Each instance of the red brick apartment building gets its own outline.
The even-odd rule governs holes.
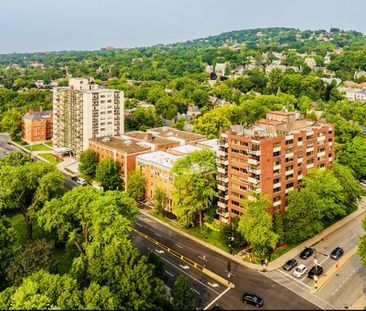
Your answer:
[[[181,146],[192,143],[197,143],[205,141],[206,137],[202,135],[187,132],[168,127],[160,127],[147,130],[146,132],[138,131],[129,132],[117,137],[118,136],[95,138],[89,140],[89,148],[95,150],[98,154],[99,159],[109,158],[119,162],[121,169],[121,173],[123,180],[123,187],[126,187],[128,183],[128,177],[131,172],[135,170],[136,164],[136,157],[141,154],[158,151],[165,151],[171,148]]]
[[[228,223],[233,218],[242,215],[242,202],[249,192],[254,192],[267,194],[271,197],[273,206],[271,212],[278,209],[284,211],[288,192],[297,187],[299,183],[312,167],[329,167],[335,158],[334,141],[334,126],[328,123],[320,121],[316,122],[301,118],[295,112],[271,112],[266,115],[266,120],[261,120],[251,127],[234,126],[229,130],[221,134],[218,155],[218,181],[219,197],[217,213],[221,222]]]
[[[28,143],[37,143],[46,141],[52,139],[53,133],[53,115],[52,111],[43,111],[42,107],[40,107],[40,111],[36,112],[31,107],[22,119],[22,140]]]

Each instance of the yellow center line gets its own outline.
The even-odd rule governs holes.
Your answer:
[[[213,279],[228,287],[233,288],[236,286],[231,282],[211,271],[196,262],[165,245],[158,241],[143,233],[136,229],[133,229],[134,231],[135,232],[144,238],[148,240],[154,244],[160,247],[169,253],[190,265],[192,267],[198,270]]]

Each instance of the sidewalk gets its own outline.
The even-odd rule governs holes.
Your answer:
[[[363,310],[365,308],[366,304],[366,295],[362,295],[354,304],[349,307],[349,309],[354,310]]]
[[[357,210],[336,223],[327,228],[317,235],[302,243],[276,259],[268,264],[265,268],[266,271],[271,271],[275,270],[279,268],[287,261],[297,256],[305,247],[309,247],[315,244],[346,224],[365,212],[365,210],[363,207],[366,202],[366,196],[361,201]],[[141,214],[153,219],[157,222],[184,236],[189,238],[194,241],[238,263],[251,269],[260,271],[264,271],[264,266],[247,262],[216,247],[177,228],[155,217],[148,213],[148,211],[144,209],[140,209]]]

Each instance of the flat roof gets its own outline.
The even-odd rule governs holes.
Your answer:
[[[170,145],[176,141],[172,139],[161,137],[155,137],[154,138],[153,133],[147,132],[137,131],[133,131],[131,132],[125,133],[120,136],[125,137],[129,137],[136,140],[147,143],[161,146],[166,145]],[[147,140],[147,134],[151,134],[151,138]]]
[[[129,154],[139,153],[140,152],[149,151],[150,149],[149,147],[141,145],[140,142],[130,139],[127,138],[125,139],[113,136],[114,137],[103,137],[90,139],[89,141],[104,146],[108,148],[113,149],[117,152]]]
[[[169,127],[157,127],[159,128],[148,129],[147,132],[151,132],[154,135],[166,138],[184,140],[189,143],[190,142],[200,140],[204,140],[207,138],[203,135],[189,132],[177,130],[177,129]]]
[[[202,146],[201,145],[206,147],[214,151],[218,150],[219,148],[219,139],[212,139],[208,140],[205,140],[198,143],[197,144],[198,146]]]
[[[154,166],[159,167],[166,170],[171,170],[174,164],[181,156],[177,156],[163,151],[155,151],[157,152],[153,152],[139,155],[136,157],[136,161],[141,163],[148,164]]]
[[[168,149],[176,152],[179,153],[181,153],[183,155],[185,155],[192,152],[202,150],[202,148],[194,145],[188,144],[180,146],[172,148]]]

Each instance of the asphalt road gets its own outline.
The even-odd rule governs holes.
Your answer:
[[[17,147],[16,149],[13,145],[8,144],[8,136],[3,134],[0,134],[0,159],[4,157],[7,153],[14,151],[17,151]]]
[[[234,262],[231,262],[231,271],[233,275],[231,281],[235,284],[235,288],[229,291],[219,299],[216,303],[227,310],[250,308],[252,307],[243,305],[241,297],[244,292],[255,293],[264,299],[264,304],[263,309],[318,309],[315,305],[277,283],[266,277],[265,273],[253,271]],[[184,236],[179,234],[143,215],[139,214],[135,223],[137,229],[142,232],[165,245],[181,253],[200,264],[205,266],[209,269],[222,277],[227,278],[227,270],[228,259],[221,255]]]

